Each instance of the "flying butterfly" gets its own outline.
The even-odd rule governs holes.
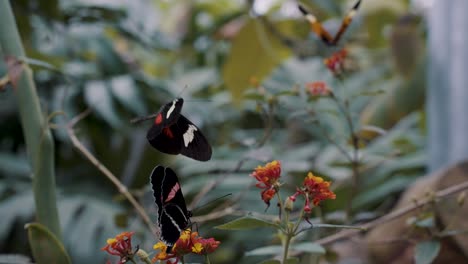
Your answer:
[[[181,232],[185,230],[190,223],[190,218],[193,214],[187,208],[178,178],[175,173],[171,168],[158,165],[153,170],[150,177],[150,180],[158,212],[158,226],[161,232],[160,239],[162,241],[167,245],[167,253],[171,252],[172,248],[180,236]]]
[[[184,100],[182,98],[178,98],[162,106],[157,114],[149,117],[154,118],[154,123],[148,131],[146,136],[151,146],[164,153],[176,155],[181,154],[196,160],[203,161],[207,161],[211,159],[212,149],[210,145],[198,127],[194,125],[191,121],[181,114],[181,110],[183,105]],[[139,119],[132,120],[132,122],[139,122],[148,118],[141,118]]]
[[[298,7],[301,12],[309,22],[311,26],[311,30],[328,46],[336,46],[342,36],[352,21],[353,18],[356,14],[362,0],[358,0],[356,3],[346,15],[342,22],[342,23],[338,31],[334,37],[327,31],[325,29],[315,16],[308,11],[301,5],[299,3]]]

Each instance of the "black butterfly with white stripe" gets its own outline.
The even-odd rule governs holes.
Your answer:
[[[167,253],[171,252],[172,248],[177,240],[179,239],[181,232],[185,230],[189,225],[192,214],[187,208],[186,204],[179,181],[175,173],[171,168],[158,165],[153,170],[150,177],[153,193],[158,211],[158,226],[161,232],[160,239],[162,241],[167,245]]]
[[[178,98],[162,106],[155,118],[152,126],[147,133],[147,139],[152,146],[161,152],[174,155],[181,154],[199,161],[206,161],[211,160],[212,150],[210,145],[198,127],[181,114],[181,110],[183,105],[183,98]]]

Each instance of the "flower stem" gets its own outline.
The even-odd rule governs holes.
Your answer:
[[[282,263],[285,264],[287,260],[288,256],[288,254],[290,242],[292,238],[292,234],[290,233],[289,232],[286,236],[286,238],[284,246],[283,260]]]
[[[205,262],[206,264],[210,264],[211,263],[208,255],[206,253],[205,258]]]

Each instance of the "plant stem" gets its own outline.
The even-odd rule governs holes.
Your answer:
[[[150,218],[144,209],[133,196],[128,190],[126,186],[106,167],[79,141],[74,131],[74,126],[90,112],[86,111],[73,118],[67,125],[67,132],[71,140],[73,145],[100,171],[116,186],[118,190],[132,205],[153,234],[157,233],[155,228],[150,219]]]
[[[287,260],[288,257],[288,253],[291,239],[292,239],[292,235],[293,234],[289,233],[289,230],[288,230],[288,234],[286,234],[286,240],[284,246],[283,260],[282,263],[285,264]]]
[[[26,56],[24,50],[9,1],[0,1],[0,48],[4,56],[10,56],[6,59],[14,63],[20,68],[20,72],[18,76],[10,76],[10,81],[17,78],[17,82],[13,82],[16,94],[21,123],[23,130],[27,149],[32,165],[33,178],[32,179],[37,221],[47,227],[60,241],[62,240],[56,199],[54,161],[54,142],[46,120],[42,114],[39,100],[33,79],[32,72],[28,65],[24,62],[14,61]]]
[[[206,253],[205,258],[205,262],[206,264],[210,264],[211,263],[208,255]]]
[[[340,111],[345,118],[349,131],[353,149],[353,153],[351,161],[352,171],[352,185],[350,193],[346,207],[346,214],[347,222],[350,222],[352,218],[352,202],[358,191],[360,179],[359,170],[359,139],[354,130],[354,126],[349,110],[348,104],[345,102],[341,102],[337,96],[333,93],[329,96],[335,101]]]

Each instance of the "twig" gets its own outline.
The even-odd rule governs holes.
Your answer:
[[[70,121],[67,125],[67,132],[72,142],[73,146],[79,150],[96,168],[100,171],[116,186],[118,190],[132,205],[153,234],[157,234],[156,229],[152,223],[149,217],[143,208],[136,200],[128,190],[126,186],[120,182],[118,178],[103,165],[78,139],[75,134],[74,127],[78,122],[86,117],[91,111],[88,109],[72,119]]]
[[[233,214],[236,210],[237,205],[232,205],[234,206],[227,207],[222,210],[213,212],[208,214],[196,217],[192,217],[191,220],[193,222],[199,223],[208,221],[216,219],[229,215]]]
[[[443,198],[468,189],[468,181],[463,182],[463,183],[449,187],[440,191],[436,192],[434,196],[427,198],[425,198],[421,201],[417,201],[411,205],[401,208],[379,218],[373,221],[367,223],[361,226],[363,228],[367,230],[372,228],[383,223],[392,221],[416,209],[418,209],[428,204],[433,203],[435,200]],[[340,240],[356,235],[360,233],[360,231],[350,230],[344,230],[333,235],[317,240],[316,243],[323,245],[327,245]]]
[[[247,158],[242,158],[237,164],[235,168],[230,171],[228,171],[224,172],[224,175],[220,176],[214,180],[213,180],[208,184],[195,196],[190,204],[189,208],[194,208],[209,191],[215,188],[224,181],[227,176],[231,173],[235,173],[239,171],[244,163],[249,159]]]

